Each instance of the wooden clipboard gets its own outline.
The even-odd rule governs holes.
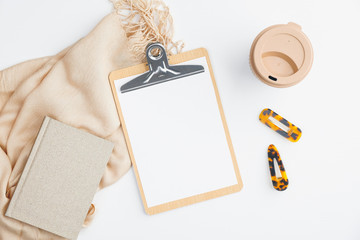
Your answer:
[[[127,126],[131,121],[124,116],[122,104],[120,102],[120,93],[116,81],[138,75],[149,71],[149,67],[145,63],[112,72],[109,76],[109,80],[120,120],[124,134],[127,146],[133,166],[140,193],[145,210],[150,215],[181,207],[191,204],[233,193],[240,191],[243,186],[237,162],[234,151],[225,117],[219,94],[212,69],[207,51],[203,48],[190,51],[169,57],[169,63],[172,65],[183,64],[190,61],[202,58],[206,59],[208,73],[211,77],[211,83],[213,87],[214,95],[216,99],[217,107],[220,116],[222,127],[225,134],[226,142],[234,175],[234,184],[209,191],[169,201],[163,202],[159,204],[152,204],[149,206],[142,182],[143,180],[137,164],[136,154],[133,149],[132,142],[136,137],[141,138],[141,135],[130,136],[129,130]],[[196,171],[200,179],[202,176],[202,171]],[[219,166],[222,166],[222,160],[219,160]],[[202,165],[206,170],[207,164]],[[146,90],[149,91],[152,86],[151,86]],[[154,141],[156,141],[156,136],[154,136]],[[138,147],[136,151],[141,151]]]

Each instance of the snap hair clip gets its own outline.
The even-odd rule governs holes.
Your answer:
[[[300,138],[302,134],[302,131],[296,126],[270,109],[266,108],[261,112],[259,116],[259,120],[267,126],[282,136],[286,138],[290,141],[293,142],[297,142]]]
[[[275,25],[269,27],[260,32],[253,42],[250,53],[250,65],[256,77],[268,85],[281,88],[293,86],[303,80],[310,70],[313,62],[313,51],[311,43],[307,37],[301,30],[301,26],[291,22],[290,23]]]
[[[268,159],[270,172],[272,183],[274,188],[279,191],[283,191],[287,189],[289,183],[285,169],[279,153],[276,147],[272,144],[268,146]],[[274,163],[274,161],[276,161],[280,170],[281,174],[281,177],[277,177],[276,174]]]

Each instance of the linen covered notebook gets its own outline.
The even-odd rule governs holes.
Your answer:
[[[6,213],[7,216],[21,221],[69,239],[76,239],[86,216],[114,146],[111,142],[72,127],[51,118],[45,117],[23,172]]]

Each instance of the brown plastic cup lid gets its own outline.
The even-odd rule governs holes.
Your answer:
[[[294,85],[301,81],[307,75],[311,68],[313,60],[313,50],[310,42],[306,35],[301,30],[301,26],[291,22],[287,24],[273,25],[263,30],[255,39],[252,45],[250,55],[250,64],[255,75],[266,84],[275,87],[289,87]]]

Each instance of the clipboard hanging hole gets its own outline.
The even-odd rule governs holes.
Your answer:
[[[148,55],[152,60],[156,61],[162,58],[162,57],[164,53],[163,54],[163,49],[162,49],[159,47],[155,45],[156,46],[151,46],[149,51]]]

